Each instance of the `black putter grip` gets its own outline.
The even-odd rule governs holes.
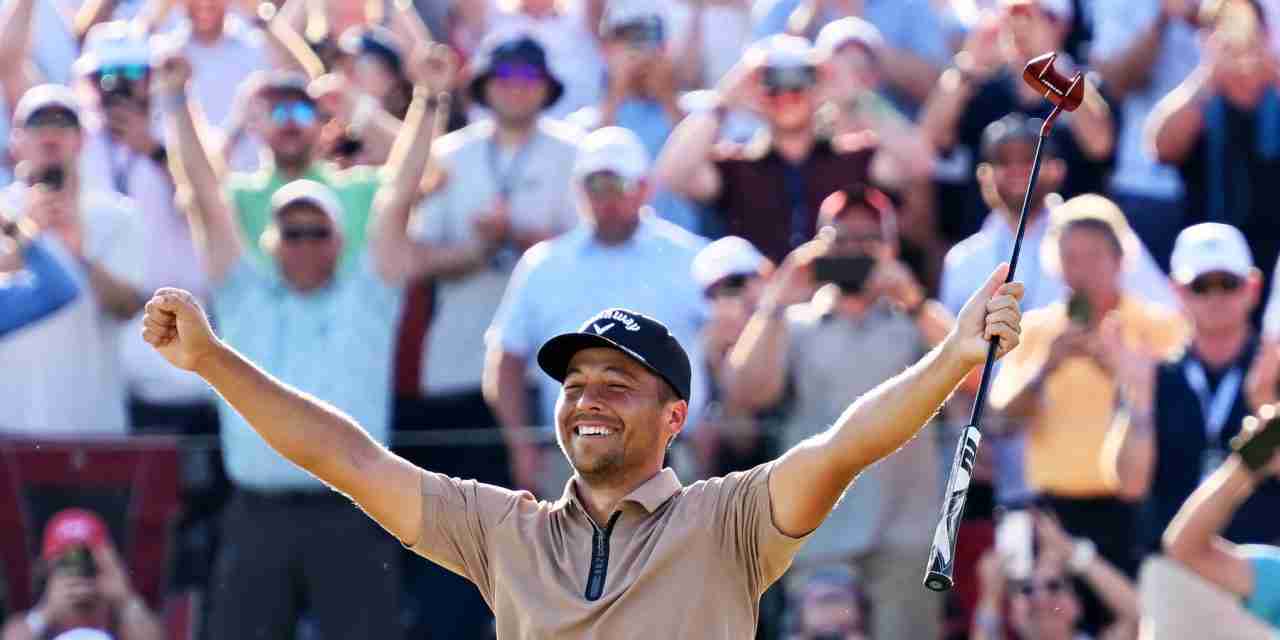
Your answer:
[[[949,590],[953,585],[954,558],[959,526],[963,514],[977,452],[982,437],[979,429],[972,424],[965,427],[959,440],[949,477],[941,513],[932,543],[924,585],[928,589],[939,592]]]
[[[1246,467],[1255,473],[1261,471],[1270,461],[1272,457],[1280,446],[1280,417],[1273,414],[1264,418],[1262,425],[1253,433],[1243,432],[1233,437],[1230,444],[1232,448],[1241,458]]]

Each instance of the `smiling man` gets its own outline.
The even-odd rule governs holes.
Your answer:
[[[330,406],[279,383],[218,339],[191,295],[164,288],[150,301],[143,336],[173,364],[199,373],[277,451],[355,501],[397,539],[425,557],[473,581],[497,617],[497,636],[506,639],[695,637],[728,640],[754,636],[761,593],[787,569],[796,550],[822,521],[857,474],[911,439],[973,367],[984,360],[989,338],[999,338],[1001,356],[1018,343],[1020,284],[1002,284],[1008,269],[1003,264],[965,306],[949,336],[914,366],[855,401],[833,427],[795,447],[779,459],[746,471],[685,486],[663,464],[665,450],[686,425],[692,368],[684,349],[662,323],[624,309],[611,309],[592,317],[581,329],[545,341],[536,358],[541,368],[563,384],[556,405],[556,436],[576,472],[556,502],[537,501],[530,494],[428,472],[411,465],[374,441],[357,423]]]

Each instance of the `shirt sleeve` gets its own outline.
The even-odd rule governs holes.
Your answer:
[[[531,357],[540,337],[534,335],[535,329],[533,314],[535,303],[531,284],[534,266],[529,258],[535,253],[546,249],[545,245],[536,246],[525,253],[518,262],[509,281],[501,302],[494,316],[486,337],[486,342],[490,348],[499,348],[504,352],[523,357]]]
[[[746,471],[733,473],[708,481],[708,489],[714,496],[714,527],[722,537],[722,543],[736,565],[745,568],[753,595],[759,596],[789,568],[795,555],[811,534],[799,537],[792,537],[781,531],[775,524],[771,497],[769,490],[769,478],[777,462],[772,461]]]
[[[1044,339],[1044,334],[1036,325],[1035,312],[1024,318],[1022,341],[1018,348],[1013,350],[1002,359],[998,372],[993,379],[990,391],[990,402],[993,407],[1002,408],[1014,399],[1015,394],[1021,390],[1042,365],[1044,356],[1039,344]]]
[[[0,338],[8,333],[40,320],[57,311],[75,299],[79,292],[77,284],[50,253],[37,240],[23,249],[26,271],[5,280],[0,280]]]
[[[492,602],[494,579],[490,572],[491,562],[489,539],[492,532],[516,507],[520,501],[532,499],[530,495],[471,480],[462,480],[431,472],[422,471],[422,513],[421,534],[416,543],[407,546],[417,554],[473,582],[488,602]]]
[[[1271,625],[1280,624],[1280,547],[1265,545],[1243,545],[1238,549],[1245,556],[1253,570],[1253,589],[1244,602],[1245,608]]]

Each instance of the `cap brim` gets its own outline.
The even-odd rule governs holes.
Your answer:
[[[590,348],[612,348],[624,353],[666,382],[680,395],[678,386],[656,369],[637,353],[614,341],[599,335],[580,332],[574,332],[555,336],[542,345],[537,354],[537,361],[541,369],[558,382],[563,382],[567,375],[570,361],[577,352]]]

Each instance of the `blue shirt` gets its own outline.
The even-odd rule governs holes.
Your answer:
[[[693,427],[709,396],[707,377],[703,370],[699,332],[706,315],[705,299],[690,274],[693,257],[707,241],[649,213],[644,213],[633,236],[621,245],[607,246],[596,243],[590,226],[582,225],[554,240],[538,244],[525,253],[517,265],[486,338],[489,349],[497,348],[533,363],[541,343],[560,333],[580,330],[583,323],[605,308],[622,307],[650,316],[666,325],[684,348],[694,366],[688,426]],[[539,407],[530,417],[541,427],[555,424],[554,407],[561,385],[533,365],[539,396]]]
[[[375,272],[366,255],[360,266],[339,272],[334,282],[318,291],[302,295],[288,287],[277,270],[264,270],[246,253],[214,289],[211,302],[222,338],[233,348],[279,380],[328,403],[355,419],[375,440],[386,443],[390,429],[391,374],[396,326],[400,313],[401,291],[387,285]],[[237,486],[265,491],[323,489],[322,483],[275,452],[230,405],[220,399],[223,454],[228,475]]]
[[[42,245],[38,239],[22,249],[25,269],[0,279],[0,337],[46,317],[64,307],[77,297],[79,289],[74,280]]]
[[[1254,576],[1252,593],[1245,599],[1244,606],[1251,613],[1260,618],[1274,628],[1280,629],[1280,547],[1268,545],[1246,545],[1239,548],[1252,566]]]

